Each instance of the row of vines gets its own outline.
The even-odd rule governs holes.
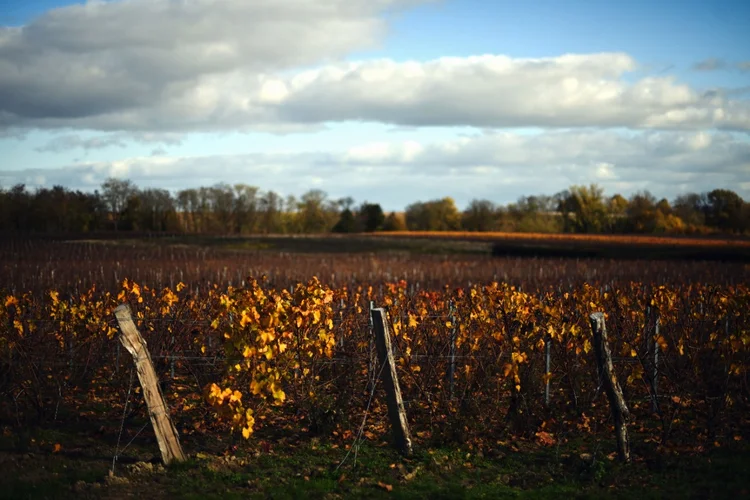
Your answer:
[[[616,370],[632,413],[632,425],[650,441],[692,443],[747,439],[750,383],[750,289],[744,285],[688,285],[678,288],[631,283],[621,286],[579,286],[566,291],[550,288],[527,293],[507,284],[494,283],[453,289],[416,290],[404,281],[368,286],[330,288],[315,279],[281,290],[262,279],[249,279],[243,288],[213,286],[198,292],[180,283],[173,288],[153,289],[125,279],[118,294],[92,288],[76,295],[54,290],[41,294],[0,294],[0,391],[2,418],[15,420],[114,419],[122,410],[132,383],[132,362],[118,346],[113,310],[119,303],[128,302],[164,382],[164,390],[181,433],[208,429],[225,433],[230,427],[246,438],[261,429],[276,426],[301,428],[331,436],[351,437],[368,411],[367,435],[384,433],[384,398],[376,382],[378,375],[368,311],[372,305],[386,308],[391,323],[401,386],[410,423],[417,440],[460,442],[514,436],[543,439],[544,443],[605,430],[612,424],[591,352],[590,313],[605,311]],[[135,404],[130,412],[146,411]]]

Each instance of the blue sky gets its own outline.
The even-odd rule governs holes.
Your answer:
[[[460,206],[477,196],[505,204],[523,195],[557,192],[573,184],[597,182],[609,193],[631,194],[644,188],[669,199],[683,192],[728,187],[750,200],[750,34],[750,2],[542,1],[524,2],[466,0],[422,1],[310,0],[268,9],[237,0],[211,2],[126,0],[72,8],[66,1],[0,2],[0,78],[0,188],[23,182],[30,187],[60,185],[92,191],[109,175],[129,177],[142,187],[162,187],[173,190],[221,182],[241,182],[295,196],[311,188],[325,189],[332,198],[347,196],[381,202],[387,209],[399,209],[414,201],[453,195]]]

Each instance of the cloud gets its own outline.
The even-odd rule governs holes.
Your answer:
[[[465,125],[481,127],[615,127],[669,129],[691,129],[714,128],[734,130],[750,130],[750,104],[746,101],[730,100],[721,96],[705,96],[669,77],[647,77],[628,84],[623,75],[636,69],[637,63],[626,54],[605,53],[537,59],[517,59],[492,55],[463,58],[442,58],[424,63],[414,62],[398,63],[388,60],[353,63],[307,71],[273,85],[285,89],[284,97],[273,105],[284,121],[316,123],[323,121],[374,121],[406,126]]]
[[[34,187],[37,180],[44,179],[44,185],[62,184],[75,189],[94,190],[109,176],[129,178],[139,185],[173,190],[212,185],[216,182],[232,183],[247,179],[262,189],[298,195],[313,187],[322,188],[334,198],[352,195],[355,199],[380,202],[390,210],[402,208],[409,203],[441,196],[453,196],[462,207],[477,196],[505,203],[524,195],[544,193],[552,194],[574,184],[600,183],[610,195],[619,192],[628,195],[638,190],[648,189],[658,196],[672,197],[688,191],[700,192],[717,187],[729,188],[750,200],[750,142],[737,134],[721,132],[651,131],[634,133],[582,130],[561,130],[527,134],[504,132],[478,133],[439,143],[423,143],[411,141],[362,144],[344,151],[276,154],[215,155],[196,157],[174,157],[160,156],[133,158],[111,162],[90,162],[57,169],[32,169],[0,173],[0,185],[9,186],[22,181]]]
[[[7,138],[18,140],[18,141],[25,140],[28,134],[28,130],[23,129],[15,127],[9,128],[4,128],[0,127],[0,139],[9,139]]]
[[[124,0],[115,2],[94,1],[51,10],[22,27],[0,27],[0,124],[58,126],[91,123],[102,129],[161,129],[164,125],[152,111],[158,107],[162,111],[190,100],[200,114],[216,106],[219,88],[211,85],[215,76],[232,78],[233,74],[256,75],[261,71],[277,71],[334,60],[355,50],[375,47],[387,29],[382,13],[423,2],[416,0],[270,0],[250,2],[243,0]]]
[[[73,135],[66,135],[57,137],[51,140],[42,146],[35,148],[36,152],[52,152],[57,153],[80,148],[86,150],[103,149],[115,146],[123,148],[127,146],[120,135],[112,135],[101,137],[96,137],[85,139],[75,134]]]
[[[719,70],[726,69],[728,65],[725,60],[718,58],[710,58],[698,62],[693,65],[693,69],[697,71],[715,71]]]
[[[723,70],[736,70],[742,72],[746,72],[750,71],[750,61],[741,61],[731,64],[725,60],[720,58],[710,58],[693,64],[693,69],[696,71],[701,71],[705,72]]]
[[[112,133],[88,138],[84,138],[77,134],[71,134],[59,136],[49,141],[42,146],[35,148],[36,152],[51,152],[58,153],[78,149],[82,149],[86,151],[93,150],[105,149],[113,147],[127,148],[131,141],[147,144],[158,143],[169,145],[179,145],[183,142],[181,134],[165,133]]]
[[[49,11],[22,28],[0,28],[0,128],[69,128],[116,132],[171,132],[245,130],[287,133],[315,130],[330,122],[363,121],[403,126],[546,127],[604,127],[750,130],[750,103],[724,95],[706,95],[668,76],[660,75],[633,80],[630,74],[639,68],[638,62],[625,53],[570,54],[547,58],[523,59],[495,55],[415,61],[373,60],[341,63],[356,50],[376,47],[387,31],[387,12],[412,6],[422,0],[284,0],[249,2],[242,0],[125,0],[114,2],[90,2]]]

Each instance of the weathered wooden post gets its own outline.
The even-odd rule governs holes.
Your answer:
[[[658,390],[659,368],[659,353],[660,347],[658,341],[660,334],[660,317],[657,315],[654,326],[654,332],[652,345],[653,345],[653,363],[651,376],[652,382],[652,412],[657,413],[661,413],[661,409],[658,400]]]
[[[367,392],[371,392],[376,384],[375,375],[375,363],[376,361],[375,356],[374,341],[375,333],[373,319],[374,301],[369,301],[368,313],[369,313],[368,319],[370,331],[368,350],[368,379]]]
[[[629,411],[627,407],[618,381],[615,374],[608,342],[604,313],[597,312],[590,315],[590,321],[593,334],[593,345],[599,378],[605,389],[610,405],[615,424],[615,430],[617,441],[618,457],[621,462],[629,462],[630,454],[627,427],[627,421],[629,417]]]
[[[392,351],[390,333],[386,318],[386,311],[382,308],[376,308],[371,310],[374,328],[376,346],[381,367],[381,379],[383,380],[386,396],[389,416],[396,446],[403,455],[408,456],[412,455],[412,442],[398,379],[394,357]]]
[[[454,396],[455,375],[456,367],[456,346],[457,328],[455,314],[455,307],[452,299],[449,306],[451,327],[448,374],[449,382],[449,389],[450,399],[453,400]]]
[[[550,402],[550,390],[551,368],[551,338],[548,334],[545,338],[545,403],[545,407],[549,408]]]
[[[136,369],[148,409],[149,415],[158,443],[164,464],[168,464],[174,461],[184,461],[186,458],[179,442],[178,434],[170,418],[166,403],[158,383],[158,379],[155,372],[150,354],[147,349],[145,340],[143,339],[131,317],[131,311],[128,305],[122,304],[114,310],[121,331],[120,342],[134,358]]]

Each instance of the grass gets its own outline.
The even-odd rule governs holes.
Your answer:
[[[161,245],[192,248],[206,248],[236,252],[263,252],[352,254],[364,254],[371,253],[428,255],[461,254],[489,254],[491,250],[491,242],[456,238],[452,239],[388,238],[377,238],[367,234],[340,235],[336,234],[322,234],[320,235],[270,235],[230,236],[226,237],[205,235],[183,235],[171,237],[158,237],[150,239],[122,237],[97,240],[69,240],[78,243],[92,243],[135,247],[139,246],[154,247]]]
[[[217,446],[210,452],[192,452],[190,460],[164,468],[158,462],[156,444],[144,440],[131,447],[118,463],[114,477],[109,474],[114,446],[107,440],[72,431],[37,429],[18,434],[6,427],[0,443],[0,498],[121,498],[127,496],[155,498],[268,498],[273,499],[318,498],[470,499],[493,498],[702,498],[735,498],[747,495],[750,490],[747,471],[750,466],[750,450],[742,447],[731,449],[715,448],[700,456],[652,451],[626,465],[619,464],[601,452],[587,457],[580,450],[590,449],[584,440],[555,447],[540,447],[531,443],[498,444],[482,453],[467,448],[417,447],[412,458],[403,458],[384,443],[367,441],[344,462],[346,450],[334,444],[308,437],[278,445],[256,438],[235,448]]]
[[[641,235],[593,235],[571,234],[506,233],[448,232],[413,232],[353,234],[345,235],[331,234],[309,235],[260,235],[223,237],[206,235],[184,235],[143,239],[124,237],[82,241],[134,247],[168,245],[179,247],[212,249],[233,252],[272,252],[319,254],[373,254],[450,255],[463,254],[532,257],[626,259],[750,261],[750,240],[745,238],[693,237],[676,237]]]

